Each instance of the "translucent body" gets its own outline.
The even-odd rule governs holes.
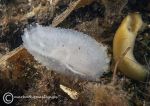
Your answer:
[[[107,53],[106,47],[99,43],[98,42],[87,35],[77,31],[69,29],[54,28],[50,26],[49,27],[45,27],[38,25],[36,27],[32,27],[30,30],[26,30],[23,36],[22,35],[23,43],[25,47],[35,58],[37,60],[48,68],[65,74],[69,71],[74,73],[94,79],[102,75],[108,68],[109,59]]]

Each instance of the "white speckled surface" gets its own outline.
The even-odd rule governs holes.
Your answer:
[[[95,40],[89,36],[80,32],[74,31],[76,30],[58,28],[54,28],[50,26],[49,27],[45,27],[38,25],[35,27],[33,27],[29,30],[25,30],[25,32],[23,36],[22,35],[23,43],[25,47],[35,58],[37,60],[48,68],[65,74],[67,69],[68,70],[72,71],[71,72],[85,76],[87,76],[94,79],[100,76],[105,72],[108,70],[109,65],[109,61],[110,59],[107,54],[107,47],[99,43]]]

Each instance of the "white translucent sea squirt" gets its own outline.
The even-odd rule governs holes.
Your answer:
[[[41,26],[42,25],[31,26],[30,30],[25,30],[24,34],[22,37],[24,47],[27,49],[29,53],[33,55],[35,59],[48,68],[64,74],[71,73],[79,74],[81,76],[88,77],[86,78],[92,79],[96,79],[103,75],[103,73],[107,71],[108,70],[110,58],[107,54],[107,47],[98,42],[89,36],[80,32],[75,31],[75,30],[59,28],[55,28],[51,26],[47,27]]]

